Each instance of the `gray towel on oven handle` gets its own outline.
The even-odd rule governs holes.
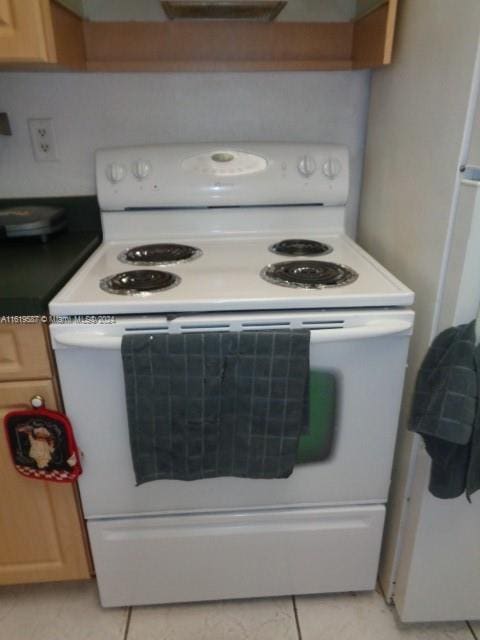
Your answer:
[[[175,479],[188,480],[224,476],[259,478],[282,478],[291,474],[295,463],[298,444],[305,418],[305,404],[308,398],[309,356],[310,333],[306,330],[288,331],[241,332],[125,335],[122,340],[122,349],[131,450],[137,484],[159,479]]]

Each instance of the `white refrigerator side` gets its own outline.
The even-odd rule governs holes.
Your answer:
[[[404,532],[404,540],[396,578],[394,601],[402,621],[407,622],[476,619],[480,618],[480,535],[480,494],[473,495],[471,504],[462,496],[453,500],[438,500],[428,492],[430,460],[422,445],[415,463],[410,499],[410,508]],[[439,329],[468,322],[478,315],[480,303],[480,181],[461,177],[446,278],[439,315]],[[480,147],[480,107],[477,106],[467,168],[479,161]],[[461,176],[467,176],[468,170]]]
[[[472,223],[473,207],[460,211],[464,198],[459,167],[468,160],[469,128],[474,110],[475,87],[473,82],[480,29],[480,4],[475,0],[465,0],[461,5],[433,0],[405,0],[400,6],[395,59],[391,67],[373,75],[359,231],[359,242],[416,293],[416,324],[410,352],[403,411],[396,452],[379,579],[388,600],[394,600],[402,620],[414,621],[465,618],[467,608],[455,606],[455,589],[464,602],[472,597],[470,616],[479,617],[478,594],[480,590],[480,575],[472,580],[459,568],[458,585],[441,579],[447,566],[444,554],[468,554],[461,548],[472,540],[459,529],[460,543],[454,533],[442,537],[439,522],[432,517],[428,536],[422,536],[422,519],[428,504],[435,504],[436,516],[448,530],[453,504],[438,500],[427,494],[429,462],[423,455],[420,439],[407,433],[406,426],[417,371],[430,342],[439,330],[459,319],[446,311],[456,306],[458,290],[465,274],[463,256]]]

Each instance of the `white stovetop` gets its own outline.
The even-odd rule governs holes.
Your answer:
[[[175,236],[148,237],[131,242],[119,241],[107,242],[100,246],[78,272],[50,303],[50,313],[58,315],[113,314],[127,314],[275,309],[308,309],[397,306],[407,306],[413,303],[413,294],[344,234],[306,234],[305,230],[295,235],[246,234],[242,235],[181,237]],[[303,237],[324,242],[334,248],[330,254],[313,258],[343,264],[355,270],[360,275],[356,281],[346,286],[317,290],[283,287],[266,282],[258,274],[269,263],[300,259],[273,254],[267,247],[287,237]],[[203,255],[196,260],[167,266],[145,266],[144,268],[170,271],[181,277],[181,283],[172,289],[148,294],[130,296],[111,294],[99,288],[100,279],[123,271],[138,269],[142,267],[121,263],[116,256],[123,250],[130,247],[155,242],[176,242],[193,245],[202,249]]]

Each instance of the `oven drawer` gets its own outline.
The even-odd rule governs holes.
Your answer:
[[[115,606],[315,593],[373,589],[375,584],[384,518],[384,506],[346,508],[274,510],[264,512],[246,512],[102,520],[90,520],[88,525],[102,604],[106,606]]]

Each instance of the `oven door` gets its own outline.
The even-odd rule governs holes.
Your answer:
[[[385,502],[387,497],[409,339],[412,330],[413,312],[406,310],[371,311],[208,314],[167,318],[158,316],[119,318],[113,324],[87,323],[50,325],[66,412],[73,424],[78,444],[83,453],[83,473],[79,482],[84,511],[87,518],[217,510],[281,506],[363,504]],[[162,479],[136,487],[130,453],[121,352],[121,337],[126,332],[239,331],[308,328],[311,332],[310,363],[310,430],[300,441],[297,466],[290,478],[269,480],[218,478],[188,482]]]

